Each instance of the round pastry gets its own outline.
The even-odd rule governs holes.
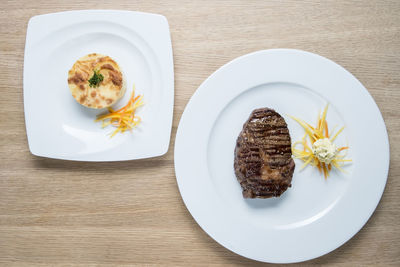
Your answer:
[[[115,103],[124,95],[126,87],[124,78],[121,70],[117,63],[108,56],[93,53],[82,57],[77,60],[69,71],[68,76],[68,84],[72,95],[78,103],[86,107],[97,109],[108,107]]]

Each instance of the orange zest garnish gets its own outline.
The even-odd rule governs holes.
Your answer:
[[[346,155],[340,153],[343,151],[348,149],[348,146],[338,148],[335,157],[331,160],[329,164],[320,161],[311,148],[314,143],[315,142],[320,139],[328,138],[332,142],[336,139],[339,134],[343,131],[344,127],[340,129],[333,135],[329,132],[328,128],[328,124],[326,120],[328,106],[327,104],[322,114],[323,115],[319,114],[317,123],[315,128],[309,124],[300,119],[290,116],[294,120],[300,124],[305,130],[305,134],[301,140],[293,143],[292,146],[292,151],[295,158],[300,159],[305,162],[301,168],[301,169],[305,168],[309,164],[314,166],[318,168],[319,172],[324,174],[325,179],[329,176],[329,172],[332,170],[332,166],[341,171],[345,171],[340,167],[347,162],[351,162],[351,159],[344,159]],[[296,146],[298,145],[302,145],[303,149],[297,149]],[[307,143],[307,137],[309,138],[311,145],[310,147]]]
[[[135,127],[141,122],[141,118],[135,114],[137,108],[143,105],[143,96],[139,95],[135,97],[135,85],[134,87],[131,96],[127,104],[123,107],[117,110],[113,110],[112,108],[108,107],[108,114],[98,116],[98,118],[94,121],[97,122],[102,121],[102,129],[110,125],[111,125],[117,128],[113,132],[110,137],[115,136],[118,132],[123,133],[128,130],[132,130]]]

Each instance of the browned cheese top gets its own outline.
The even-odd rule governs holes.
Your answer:
[[[73,97],[81,104],[90,108],[99,109],[110,106],[120,99],[123,95],[125,91],[125,84],[122,73],[117,63],[109,56],[93,53],[82,57],[76,61],[68,73],[68,84]],[[97,87],[90,87],[89,80],[93,75],[95,70],[103,76],[103,81],[101,81]]]

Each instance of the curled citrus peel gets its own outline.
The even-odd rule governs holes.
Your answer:
[[[141,122],[141,118],[135,114],[137,108],[144,105],[143,100],[143,96],[139,95],[135,97],[135,86],[133,86],[133,90],[130,99],[127,104],[123,107],[117,110],[113,110],[112,108],[108,107],[108,114],[98,116],[98,118],[94,121],[97,122],[102,121],[102,129],[110,125],[117,127],[112,133],[110,137],[115,136],[118,132],[123,133],[128,130],[132,130],[135,127]]]
[[[302,160],[304,163],[300,170],[304,169],[309,164],[317,167],[320,172],[323,172],[325,179],[329,176],[329,172],[332,170],[332,166],[340,171],[345,172],[341,167],[347,162],[351,162],[351,159],[345,159],[346,153],[342,154],[350,147],[347,146],[339,147],[335,156],[329,164],[320,161],[313,151],[312,146],[317,140],[327,138],[332,142],[336,139],[339,134],[343,131],[344,127],[340,128],[335,134],[329,133],[328,126],[326,119],[327,112],[328,108],[328,104],[327,104],[321,116],[319,113],[318,118],[317,125],[314,127],[300,119],[289,115],[292,119],[299,123],[304,129],[305,133],[302,139],[292,144],[292,152],[295,158]],[[299,145],[302,145],[302,149],[295,148]],[[307,138],[309,138],[311,145],[308,145]]]

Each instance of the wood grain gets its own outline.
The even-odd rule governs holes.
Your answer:
[[[184,107],[201,82],[219,67],[234,58],[256,50],[281,47],[303,49],[332,59],[353,73],[367,88],[381,109],[389,133],[391,148],[391,163],[387,186],[379,206],[364,228],[346,244],[325,256],[305,263],[305,265],[359,266],[370,265],[400,265],[400,74],[400,1],[266,1],[127,1],[117,0],[109,1],[93,0],[77,1],[4,1],[0,1],[0,153],[0,263],[5,266],[19,265],[131,265],[262,265],[230,252],[217,244],[196,224],[182,202],[176,183],[173,164],[173,148],[177,126]],[[111,163],[87,163],[62,161],[33,157],[28,150],[24,121],[22,89],[23,56],[27,22],[31,16],[53,12],[94,8],[133,10],[164,14],[169,20],[173,44],[175,69],[175,99],[173,128],[169,152],[163,157],[146,160]]]

